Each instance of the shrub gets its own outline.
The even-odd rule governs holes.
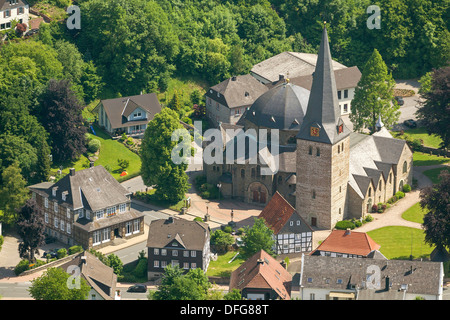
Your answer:
[[[92,139],[88,144],[88,150],[93,153],[97,152],[100,148],[101,144],[100,140],[96,139]]]
[[[354,223],[348,220],[343,220],[336,223],[335,228],[340,230],[353,229],[356,227]]]
[[[374,204],[372,207],[372,212],[378,212],[378,206]]]
[[[69,248],[68,253],[70,255],[83,251],[83,250],[82,246],[78,246],[80,245],[76,246],[73,246]]]
[[[197,189],[200,189],[201,186],[206,183],[207,179],[205,175],[198,175],[200,176],[196,176],[194,180],[194,184]]]
[[[29,270],[29,260],[25,259],[23,260],[21,260],[16,266],[14,270],[14,271],[16,275],[20,275],[23,272],[27,270]]]
[[[421,151],[422,149],[423,140],[419,139],[415,139],[409,144],[411,144],[411,148],[415,151]]]
[[[0,252],[2,247],[2,246],[4,242],[4,238],[1,234],[0,237]]]
[[[136,267],[132,272],[132,275],[138,278],[147,277],[147,274],[148,262],[147,258],[142,258],[141,260],[140,258]]]
[[[57,253],[57,258],[60,259],[65,257],[66,255],[67,257],[67,250],[68,249],[62,248],[58,250]]]
[[[224,232],[231,234],[233,231],[232,227],[228,225],[224,226],[221,227]]]
[[[396,196],[394,194],[394,196],[389,199],[388,199],[387,203],[389,204],[393,204],[394,203],[398,200]]]
[[[403,190],[402,191],[406,193],[411,191],[411,186],[409,184],[405,184],[403,187]]]
[[[371,215],[367,215],[364,220],[367,222],[370,222],[374,220],[374,219]]]
[[[133,145],[134,144],[134,140],[130,137],[126,140],[126,144],[129,145]]]
[[[203,222],[203,219],[201,217],[198,217],[194,218],[194,221]]]
[[[128,139],[127,135],[124,133],[123,132],[120,139],[119,137],[119,141],[123,142],[124,141]]]
[[[354,222],[355,226],[356,228],[357,226],[357,228],[362,226],[362,222],[358,220],[357,220]]]
[[[395,196],[398,198],[396,199],[400,199],[404,198],[405,194],[404,192],[400,191],[399,191],[395,193]]]

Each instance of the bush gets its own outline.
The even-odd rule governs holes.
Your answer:
[[[378,206],[374,204],[372,207],[372,212],[378,212]]]
[[[336,223],[335,228],[340,230],[353,229],[356,227],[354,223],[348,220],[343,220]]]
[[[2,246],[4,242],[4,238],[1,234],[0,237],[0,252],[2,247]]]
[[[133,138],[129,137],[126,141],[126,144],[129,145],[133,145],[134,143],[134,142]]]
[[[16,266],[14,270],[14,271],[17,276],[19,275],[23,272],[27,270],[29,270],[29,264],[30,264],[29,260],[25,259],[23,260],[21,260]]]
[[[411,191],[411,186],[409,184],[405,184],[403,187],[403,190],[402,191],[406,193]]]
[[[231,234],[233,231],[232,227],[228,225],[224,226],[221,226],[221,229],[226,233],[227,233]]]
[[[119,137],[119,141],[123,142],[124,141],[128,139],[127,135],[124,133],[123,132],[120,139]]]
[[[62,248],[58,250],[57,253],[57,258],[60,259],[65,257],[66,255],[67,257],[67,250],[68,249]]]
[[[422,149],[423,140],[419,139],[415,139],[410,143],[411,145],[411,149],[412,147],[413,151],[421,151]]]
[[[203,219],[201,217],[198,217],[194,218],[194,221],[203,222]]]
[[[82,246],[73,246],[69,248],[68,253],[70,255],[83,251],[83,250]]]
[[[144,277],[147,278],[148,259],[146,258],[142,258],[141,260],[140,258],[136,267],[132,272],[132,275],[136,277],[136,278],[140,278]]]
[[[396,192],[395,197],[396,195],[397,199],[401,199],[404,198],[405,194],[405,193],[401,191],[397,191],[399,192]]]
[[[93,153],[97,152],[100,148],[101,144],[100,140],[96,139],[92,139],[88,144],[88,150]]]
[[[370,222],[374,220],[374,219],[371,215],[367,215],[364,220],[367,222]]]
[[[356,226],[357,228],[362,226],[362,222],[358,220],[354,221],[355,228]]]
[[[394,203],[398,200],[396,196],[394,194],[394,196],[389,199],[388,199],[387,203],[389,204],[393,204]]]

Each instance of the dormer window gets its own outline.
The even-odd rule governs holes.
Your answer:
[[[57,189],[58,188],[54,187],[52,189],[52,196],[55,197],[56,197],[56,193]]]

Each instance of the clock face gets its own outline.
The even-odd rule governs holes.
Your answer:
[[[310,127],[310,135],[312,136],[319,137],[319,131],[320,129],[316,127]]]

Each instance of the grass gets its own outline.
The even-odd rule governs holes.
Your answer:
[[[232,272],[236,269],[245,261],[239,255],[230,263],[228,263],[235,255],[238,252],[234,251],[230,251],[222,255],[218,255],[218,260],[214,261],[211,260],[207,271],[207,276],[226,277],[230,277]]]
[[[439,165],[444,164],[450,162],[450,158],[445,158],[441,156],[434,155],[430,155],[426,153],[418,152],[414,152],[413,155],[413,165],[416,166],[424,166]]]
[[[156,191],[157,190],[153,188],[153,189],[148,190],[145,195],[145,192],[137,193],[135,197],[139,200],[165,209],[167,208],[175,211],[180,212],[181,208],[185,206],[185,200],[183,199],[176,203],[169,203],[171,202],[156,199],[156,196],[153,196]]]
[[[172,98],[175,92],[177,92],[183,105],[188,105],[192,108],[190,97],[191,93],[195,90],[199,90],[202,96],[205,92],[206,84],[199,84],[200,82],[195,79],[191,79],[173,78],[169,80],[168,87],[166,91],[158,94],[158,99],[161,104],[167,105]]]
[[[427,170],[422,173],[429,178],[432,182],[434,184],[435,184],[439,183],[439,176],[442,171],[446,170],[450,172],[450,168],[436,168],[428,170]]]
[[[422,224],[423,222],[423,218],[426,213],[422,208],[421,209],[420,203],[416,203],[407,210],[402,214],[402,218],[408,221],[416,222]]]
[[[387,259],[400,259],[404,260],[409,259],[410,255],[412,255],[413,259],[424,258],[429,258],[430,254],[433,250],[435,246],[431,247],[424,242],[425,235],[423,230],[408,227],[396,226],[388,226],[371,231],[367,233],[373,240],[381,246],[380,251]]]
[[[423,141],[424,146],[438,149],[442,141],[442,140],[439,136],[433,135],[429,135],[424,127],[417,127],[419,128],[414,128],[404,131],[404,135],[402,136],[398,136],[398,138],[402,139],[406,139],[407,137],[411,140],[420,139]]]
[[[98,127],[94,126],[94,128],[96,135],[89,133],[90,137],[100,140],[101,146],[97,161],[95,161],[95,165],[109,166],[111,169],[111,173],[114,178],[119,181],[123,181],[128,178],[136,176],[140,173],[141,161],[140,156],[131,151],[121,143],[113,139]],[[52,167],[54,171],[58,170],[61,164],[63,167],[62,174],[68,174],[70,168],[74,168],[78,171],[84,169],[86,165],[89,161],[86,155],[82,155],[77,161],[58,164]],[[117,161],[119,159],[125,159],[129,161],[129,166],[127,169],[128,175],[124,177],[120,177],[121,171]]]

